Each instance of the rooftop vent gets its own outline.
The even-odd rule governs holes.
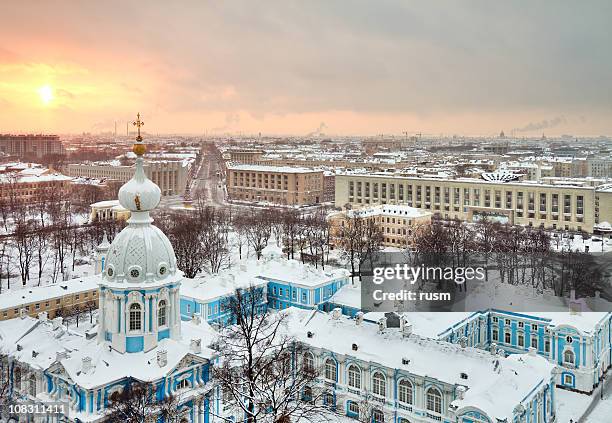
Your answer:
[[[407,365],[410,364],[410,359],[404,358],[402,358],[402,363],[403,365]]]
[[[353,351],[357,351],[358,349],[358,345],[354,343],[352,345],[352,349]]]
[[[462,372],[461,374],[460,372],[460,376],[462,380],[463,379],[467,380],[468,378],[468,377],[467,373]]]
[[[157,353],[157,363],[159,367],[163,367],[167,365],[167,351],[165,350],[158,350]]]
[[[202,352],[201,339],[191,339],[190,344],[190,349],[193,353],[198,354]]]
[[[360,311],[361,312],[357,312],[355,316],[356,325],[359,326],[363,323],[364,317],[364,313]]]
[[[307,333],[307,337],[310,338],[312,338],[314,334],[313,332],[309,331]]]
[[[342,309],[340,308],[334,308],[332,312],[332,316],[334,320],[339,320],[341,315],[342,315]]]

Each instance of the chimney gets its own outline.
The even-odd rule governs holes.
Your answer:
[[[27,315],[25,308],[20,308],[19,311],[19,315],[21,319],[25,319],[25,318]]]
[[[157,363],[159,367],[163,367],[167,365],[167,351],[165,350],[158,350],[157,353]]]
[[[531,356],[536,356],[537,354],[537,349],[533,347],[530,347],[528,350],[528,354]]]
[[[361,312],[357,312],[355,316],[356,325],[359,326],[363,323],[364,315],[364,313],[360,311]]]
[[[409,337],[412,333],[412,325],[409,320],[406,316],[402,315],[400,318],[400,328],[403,336],[405,337]]]
[[[60,329],[62,326],[63,322],[63,318],[58,316],[53,319],[52,320],[52,329],[55,330]]]
[[[463,400],[465,398],[466,388],[467,387],[462,386],[458,386],[456,389],[457,397],[459,400]]]
[[[202,352],[201,341],[201,339],[191,339],[190,344],[190,349],[192,353],[198,354]]]
[[[338,308],[334,308],[332,312],[332,316],[334,320],[339,320],[341,315],[342,315],[342,309],[337,307]]]
[[[381,332],[382,334],[387,327],[387,319],[386,317],[382,317],[382,318],[378,320],[378,325],[380,334]]]
[[[92,370],[92,358],[88,356],[82,358],[82,373],[87,374]]]
[[[44,311],[39,313],[38,314],[38,319],[42,322],[46,322],[48,319],[48,313]]]

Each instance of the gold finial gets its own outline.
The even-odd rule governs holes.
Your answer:
[[[146,150],[145,146],[142,142],[142,138],[140,130],[141,127],[144,126],[144,122],[140,120],[140,115],[138,112],[137,116],[137,120],[133,122],[133,125],[137,127],[137,131],[138,131],[137,135],[136,142],[133,147],[133,151],[136,155],[140,156],[144,155],[144,154]]]

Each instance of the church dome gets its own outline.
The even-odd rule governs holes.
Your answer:
[[[144,164],[143,155],[146,149],[139,134],[133,149],[137,156],[134,176],[120,188],[118,196],[120,204],[131,212],[131,216],[126,227],[116,236],[108,249],[104,275],[104,282],[108,285],[129,285],[152,284],[157,282],[168,283],[177,274],[176,257],[172,246],[166,235],[158,228],[152,225],[153,219],[149,216],[150,211],[156,208],[161,198],[160,188],[147,177],[144,171]],[[139,119],[137,123],[141,124]]]

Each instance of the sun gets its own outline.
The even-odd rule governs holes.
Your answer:
[[[52,101],[54,97],[52,88],[48,85],[44,85],[38,89],[38,93],[43,104],[48,104]]]

